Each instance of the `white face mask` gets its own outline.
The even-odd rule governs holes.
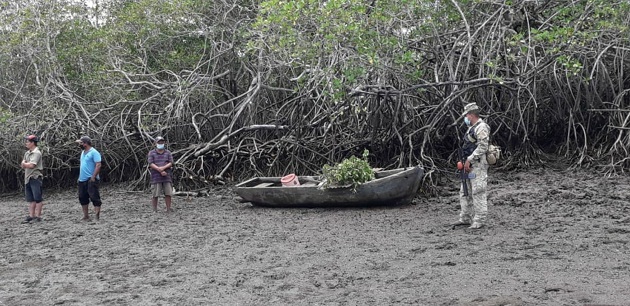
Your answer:
[[[158,144],[156,145],[157,149],[162,150],[165,148],[165,144]]]
[[[471,124],[471,122],[467,116],[466,118],[465,116],[464,121],[467,126],[470,126]]]

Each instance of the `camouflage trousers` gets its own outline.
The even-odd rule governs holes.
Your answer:
[[[475,177],[467,180],[468,196],[464,196],[463,185],[460,188],[460,204],[461,208],[460,215],[460,220],[469,223],[474,223],[485,224],[487,215],[487,178],[488,166],[487,161],[483,160],[474,164],[471,172]]]

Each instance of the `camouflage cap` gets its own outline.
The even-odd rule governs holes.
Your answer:
[[[463,111],[461,115],[463,117],[467,115],[470,112],[474,110],[479,110],[479,107],[475,104],[477,103],[470,103],[466,104]]]

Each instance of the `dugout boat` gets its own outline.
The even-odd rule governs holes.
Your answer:
[[[424,171],[420,166],[388,170],[375,170],[375,179],[358,186],[355,191],[350,187],[321,188],[320,177],[304,176],[298,176],[299,186],[288,187],[283,185],[280,177],[256,177],[243,182],[235,186],[235,192],[242,198],[242,202],[249,202],[254,206],[275,207],[349,207],[372,206],[388,206],[409,204],[416,195],[421,183]]]

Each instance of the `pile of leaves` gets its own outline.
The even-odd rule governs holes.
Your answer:
[[[356,192],[356,188],[361,184],[374,179],[374,172],[367,159],[369,152],[368,150],[364,150],[361,158],[353,156],[342,161],[334,166],[326,165],[323,168],[324,188],[329,188],[352,187]]]

